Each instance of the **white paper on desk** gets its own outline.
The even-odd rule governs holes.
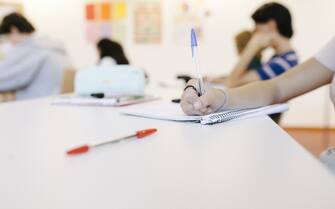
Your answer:
[[[123,114],[154,119],[175,121],[186,122],[199,122],[202,124],[212,124],[224,122],[233,120],[237,120],[260,116],[277,113],[283,112],[289,109],[287,104],[280,104],[257,108],[253,108],[241,110],[225,111],[219,112],[204,116],[188,116],[184,114],[179,104],[167,103],[153,103],[149,105],[139,105],[134,107],[124,108],[119,111]],[[214,120],[218,118],[218,117],[222,120]]]
[[[52,104],[55,105],[67,105],[88,106],[106,106],[119,107],[138,104],[143,103],[154,101],[159,99],[159,97],[156,97],[151,95],[147,95],[142,98],[135,99],[121,100],[120,102],[118,98],[103,98],[85,97],[73,95],[60,95],[62,96],[57,96],[53,98]]]
[[[202,116],[189,116],[185,115],[180,106],[180,105],[181,104],[156,102],[149,105],[147,104],[143,104],[131,107],[128,107],[120,109],[120,113],[128,115],[131,115],[141,117],[156,119],[164,120],[179,121],[200,121],[201,117]]]
[[[117,99],[115,98],[101,98],[103,99],[88,97],[83,97],[72,95],[60,95],[62,96],[58,96],[54,97],[51,103],[51,104],[56,105],[65,105],[92,106],[113,106],[117,104]]]

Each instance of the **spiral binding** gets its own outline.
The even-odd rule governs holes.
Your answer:
[[[250,109],[245,109],[241,110],[229,111],[218,113],[202,117],[201,121],[199,122],[202,124],[212,125],[213,124],[225,122],[235,119],[240,118],[259,111],[259,108],[254,108]]]

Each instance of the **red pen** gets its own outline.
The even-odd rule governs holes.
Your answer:
[[[82,154],[88,152],[90,149],[108,144],[110,144],[117,143],[121,141],[131,139],[135,137],[137,137],[134,139],[141,139],[156,132],[158,130],[154,128],[152,129],[140,130],[138,131],[134,134],[120,138],[107,141],[92,145],[83,145],[79,147],[74,148],[66,152],[69,155],[73,155]]]

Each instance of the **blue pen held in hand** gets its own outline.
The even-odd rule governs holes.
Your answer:
[[[194,29],[192,27],[191,32],[191,42],[192,58],[194,63],[197,79],[198,77],[199,83],[199,91],[200,95],[203,95],[204,93],[204,88],[203,79],[201,74],[199,65],[198,60],[197,48],[198,46],[196,35],[196,33]]]

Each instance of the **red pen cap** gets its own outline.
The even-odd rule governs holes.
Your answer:
[[[67,152],[68,155],[73,155],[85,153],[89,151],[89,147],[88,145],[84,145],[70,150],[68,151]]]
[[[150,135],[158,131],[156,130],[158,129],[153,128],[151,129],[141,130],[136,132],[137,139],[138,138],[142,138]]]

